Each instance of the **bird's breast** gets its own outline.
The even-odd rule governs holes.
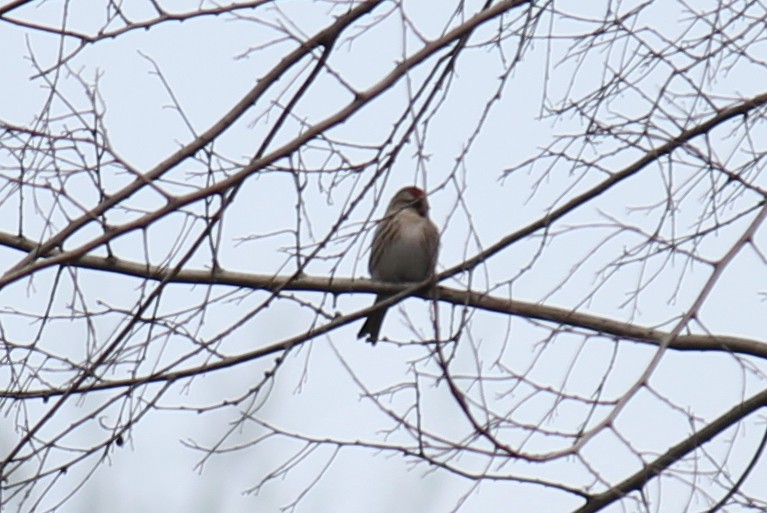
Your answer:
[[[428,220],[421,218],[414,222],[403,223],[397,233],[384,248],[377,266],[372,275],[375,280],[394,282],[416,282],[424,280],[429,276],[432,258],[425,243],[424,230]]]

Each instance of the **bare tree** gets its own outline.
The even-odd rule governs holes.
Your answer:
[[[767,7],[759,1],[665,2],[444,1],[203,2],[52,2],[17,0],[0,7],[0,37],[24,49],[26,68],[10,67],[0,117],[1,229],[0,505],[19,511],[50,511],[66,505],[122,452],[143,450],[133,439],[156,417],[171,426],[206,424],[207,439],[180,436],[200,468],[240,453],[269,459],[248,472],[248,492],[258,494],[281,479],[290,484],[282,506],[297,509],[320,487],[340,487],[347,453],[373,466],[396,454],[411,477],[442,475],[455,484],[430,510],[477,510],[484,494],[512,494],[513,511],[664,511],[767,511],[765,476],[767,345],[763,331],[765,266],[765,34]],[[364,279],[371,231],[394,190],[410,183],[426,188],[443,241],[435,287],[387,285]],[[393,292],[383,341],[374,348],[353,339],[374,292]]]

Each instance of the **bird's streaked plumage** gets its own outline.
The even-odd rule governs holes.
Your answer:
[[[439,233],[437,228],[428,216],[429,207],[425,192],[417,187],[411,186],[400,189],[391,200],[384,216],[379,222],[374,235],[369,263],[369,272],[374,280],[393,283],[420,282],[432,276],[435,272],[439,242]],[[370,314],[358,334],[358,339],[367,335],[369,342],[375,344],[378,339],[382,323],[387,309],[385,308]],[[386,295],[377,295],[376,302],[386,299]]]

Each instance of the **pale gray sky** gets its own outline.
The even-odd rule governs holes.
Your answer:
[[[448,391],[427,345],[382,343],[374,348],[354,339],[361,320],[317,338],[290,354],[275,383],[264,388],[249,420],[227,437],[223,447],[245,446],[207,459],[192,446],[214,446],[251,403],[196,412],[247,393],[273,367],[273,357],[249,362],[172,385],[157,404],[57,512],[214,511],[224,513],[279,510],[301,497],[295,511],[376,512],[573,511],[583,503],[577,497],[546,487],[505,480],[473,481],[389,451],[329,445],[310,450],[298,440],[274,436],[248,447],[269,431],[260,422],[296,436],[391,447],[417,442],[394,426],[390,413],[414,418],[413,376],[418,372],[422,427],[455,443],[471,438],[477,448],[491,448],[477,439]],[[582,21],[554,19],[550,29],[562,39],[534,40],[512,72],[500,81],[518,49],[516,35],[491,46],[499,21],[480,28],[461,57],[437,113],[412,136],[379,188],[380,203],[369,193],[306,272],[314,276],[365,277],[370,235],[351,237],[381,215],[391,193],[412,182],[429,189],[433,219],[443,231],[439,270],[450,268],[640,159],[643,152],[613,138],[553,146],[602,167],[540,157],[533,166],[505,174],[563,136],[600,132],[569,113],[556,119],[542,113],[554,100],[578,99],[620,68],[636,85],[602,105],[599,123],[646,114],[651,99],[660,97],[649,144],[656,149],[682,129],[670,115],[704,119],[714,111],[691,93],[698,86],[722,107],[764,91],[763,44],[749,42],[746,59],[717,61],[719,68],[696,67],[695,56],[705,46],[694,41],[707,32],[676,4],[655,5],[626,20],[641,39],[665,47],[664,40],[690,41],[690,53],[676,63],[692,70],[673,79],[665,66],[645,67],[631,41],[585,52],[582,62],[565,56],[580,51],[570,36],[589,32],[610,5],[627,14],[637,2],[601,2],[590,14],[582,2],[560,7]],[[511,245],[472,273],[442,284],[670,330],[700,294],[711,268],[676,257],[637,251],[637,262],[611,266],[657,232],[708,259],[722,258],[753,219],[753,214],[713,230],[706,199],[712,188],[720,191],[721,219],[732,218],[756,204],[750,191],[731,198],[719,176],[676,161],[670,174],[664,159],[571,213],[552,227]],[[293,48],[273,27],[281,25],[304,40],[345,12],[345,2],[277,2],[239,13],[164,24],[86,46],[54,76],[62,96],[82,109],[88,105],[79,78],[92,83],[97,76],[107,132],[114,151],[137,171],[146,172],[212,125]],[[471,309],[464,311],[444,303],[438,307],[440,335],[445,338],[466,321],[451,367],[455,376],[485,375],[484,386],[460,381],[472,400],[501,416],[541,430],[527,439],[524,429],[501,431],[509,443],[537,454],[564,449],[571,441],[541,431],[573,433],[583,421],[592,427],[609,406],[590,409],[572,397],[619,401],[644,371],[656,351],[653,347],[565,330],[552,337],[552,325]],[[471,453],[449,461],[466,471],[540,479],[599,491],[641,468],[638,452],[648,461],[690,435],[690,417],[697,429],[764,387],[765,361],[726,354],[667,351],[651,377],[609,428],[597,435],[579,455],[545,463],[497,462]],[[352,97],[345,84],[361,91],[375,85],[403,59],[423,47],[416,33],[429,40],[440,37],[459,3],[470,18],[482,2],[414,2],[386,2],[338,43],[323,74],[270,147],[274,149],[346,106]],[[294,176],[284,170],[250,177],[225,216],[219,258],[225,270],[289,276],[296,263],[284,250],[295,244],[296,200]],[[209,340],[243,318],[269,296],[264,292],[174,284],[164,294],[159,309],[190,330],[154,340],[136,368],[139,376],[190,352],[193,336]],[[716,465],[739,477],[762,434],[764,419],[756,414],[712,443],[696,469],[680,463],[674,476],[651,482],[646,489],[651,511],[703,511],[702,495],[721,497]],[[4,94],[0,95],[0,122],[32,127],[48,95],[45,79],[36,76],[31,56],[45,69],[57,61],[60,37],[1,21],[0,56]],[[689,330],[763,339],[764,291],[767,273],[763,258],[748,245],[724,271]],[[277,300],[211,348],[231,356],[298,335],[319,321],[309,304],[329,315],[357,311],[372,302],[371,294],[330,296],[294,291],[299,301]],[[354,164],[371,159],[409,103],[436,61],[434,57],[328,135]],[[299,88],[314,62],[297,67],[216,141],[214,166],[241,169],[257,149],[279,113],[277,94]],[[301,241],[308,246],[322,240],[376,170],[372,165],[358,175],[309,174],[301,217]],[[116,312],[131,308],[144,292],[138,280],[81,269],[77,279],[94,312],[92,344],[105,343],[123,324]],[[119,258],[162,263],[183,233],[181,247],[199,233],[200,203],[112,243]],[[4,336],[29,342],[39,327],[17,312],[44,312],[57,274],[49,270],[0,290]],[[8,15],[15,20],[60,26],[63,7],[69,8],[68,28],[93,33],[108,8],[67,2],[32,2]],[[161,389],[153,384],[148,392],[114,404],[62,440],[62,446],[87,447]],[[391,340],[413,341],[410,320],[424,339],[435,337],[429,303],[413,298],[390,310],[384,329]],[[748,145],[730,125],[713,132],[711,146],[733,170],[763,148],[764,128],[756,122]],[[87,348],[82,321],[58,322],[38,344],[79,362]],[[202,152],[167,175],[166,189],[180,195],[204,184],[207,163]],[[41,229],[52,198],[44,191],[25,200],[24,235],[41,241],[52,234]],[[15,163],[4,150],[0,231],[17,233],[19,206],[9,197]],[[43,437],[53,435],[106,401],[107,393],[68,401]],[[44,512],[68,495],[96,463],[95,457],[60,476],[38,507]],[[161,196],[145,190],[108,215],[118,225],[164,204]],[[277,164],[286,168],[339,166],[322,141]],[[15,404],[4,403],[0,426],[2,455],[22,435]],[[92,183],[73,172],[65,188],[89,209],[97,202]],[[64,281],[53,301],[55,313],[80,308],[76,292]],[[767,478],[767,464],[760,462],[742,489],[767,501],[759,487]],[[306,459],[290,471],[253,488],[293,455]],[[108,189],[116,190],[133,176],[111,170],[102,174]],[[134,20],[152,16],[151,1],[124,5]],[[24,403],[22,417],[39,418],[49,406],[38,400]],[[700,471],[699,494],[693,497],[681,474]],[[201,249],[184,269],[209,268],[209,253]],[[5,247],[0,252],[4,272],[23,256]],[[159,2],[172,13],[194,9],[195,2]],[[100,234],[94,227],[75,235],[67,244],[83,243]],[[204,319],[185,312],[212,295]],[[712,230],[698,245],[683,238],[697,230]],[[15,499],[7,509],[29,511],[34,502]],[[131,375],[128,366],[112,369],[109,380]],[[638,502],[624,502],[608,511],[637,510]],[[217,357],[205,353],[189,358],[190,366]],[[747,179],[765,188],[759,167]],[[757,230],[753,246],[764,249],[764,230]],[[54,96],[54,113],[66,111],[60,96]],[[2,387],[11,381],[8,366],[0,371]],[[51,218],[60,230],[66,221],[60,212]],[[183,110],[185,120],[173,106],[168,88]],[[64,450],[44,465],[70,457]],[[690,155],[703,146],[698,140],[687,148]],[[76,162],[64,147],[58,157]],[[67,118],[51,126],[77,126]],[[76,42],[64,38],[65,54]]]

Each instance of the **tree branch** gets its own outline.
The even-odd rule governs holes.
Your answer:
[[[749,399],[735,406],[699,431],[695,432],[689,437],[671,448],[652,462],[644,466],[641,470],[602,493],[594,496],[583,506],[572,513],[592,513],[601,509],[630,493],[640,489],[653,478],[679,461],[686,455],[708,442],[744,418],[760,408],[767,406],[767,390],[763,390]]]
[[[394,285],[363,279],[303,276],[297,278],[220,270],[178,270],[114,258],[84,255],[70,261],[69,265],[85,269],[114,273],[150,280],[181,284],[229,286],[276,292],[286,290],[321,292],[335,294],[360,293],[380,293],[397,294],[384,303],[339,317],[319,328],[277,344],[202,367],[171,373],[163,373],[149,377],[103,383],[74,392],[82,392],[95,389],[131,386],[149,381],[166,381],[222,368],[275,353],[354,321],[376,308],[390,305],[410,295],[483,310],[549,322],[587,330],[600,334],[656,346],[669,341],[669,333],[655,328],[636,325],[605,317],[558,307],[493,296],[484,293],[439,286],[433,291],[424,291],[420,285]],[[715,334],[683,334],[670,339],[669,349],[688,351],[723,351],[767,359],[767,343],[755,339]],[[26,252],[33,252],[40,248],[38,244],[28,239],[0,232],[0,245]],[[63,390],[50,389],[44,391],[0,392],[0,397],[43,397],[61,394]],[[47,256],[58,254],[62,250],[53,250]]]

